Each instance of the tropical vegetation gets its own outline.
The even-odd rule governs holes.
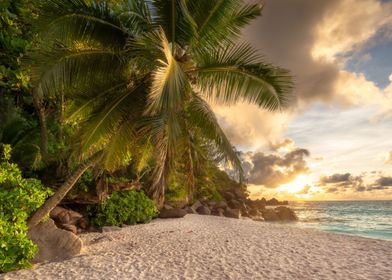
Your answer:
[[[290,97],[292,81],[288,71],[265,62],[256,49],[241,40],[241,30],[262,13],[262,6],[243,0],[60,0],[5,0],[0,3],[0,107],[0,143],[13,145],[12,160],[18,165],[24,176],[38,179],[53,190],[53,195],[32,205],[21,219],[32,227],[47,217],[51,210],[66,199],[78,198],[79,192],[93,192],[97,186],[106,186],[119,179],[140,185],[160,209],[165,200],[190,202],[198,196],[220,200],[218,189],[233,185],[241,187],[244,181],[240,158],[219,124],[212,108],[216,105],[232,105],[243,101],[270,110],[283,109]],[[123,194],[114,192],[107,201],[94,206],[97,225],[146,222],[155,215],[155,208],[148,204],[142,191],[131,191]],[[145,202],[147,211],[134,216],[118,212],[114,207],[119,203],[124,207],[134,207]],[[224,167],[235,170],[235,175],[230,176],[223,172]],[[75,186],[71,197],[69,191]]]
[[[158,213],[156,206],[153,201],[146,196],[143,191],[132,190],[130,191],[116,192],[108,199],[103,203],[95,206],[91,206],[89,210],[92,220],[91,220],[93,224],[99,227],[106,226],[122,226],[123,224],[130,225],[141,223],[146,223],[152,220]]]
[[[23,178],[21,172],[16,164],[10,162],[11,149],[9,145],[5,145],[1,147],[0,170],[0,272],[5,272],[17,268],[24,268],[30,266],[30,262],[37,250],[36,246],[27,236],[28,227],[26,222],[28,217],[39,207],[42,205],[47,197],[52,194],[51,189],[44,187],[40,181],[36,179],[27,179]]]

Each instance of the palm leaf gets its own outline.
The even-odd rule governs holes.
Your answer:
[[[241,28],[246,25],[253,19],[260,15],[262,8],[262,6],[255,4],[245,4],[244,1],[238,0],[199,0],[197,1],[190,1],[188,4],[189,10],[193,17],[198,27],[197,30],[197,40],[193,40],[193,48],[196,49],[202,48],[210,46],[223,45],[228,42],[232,42],[240,36]]]
[[[74,49],[63,47],[59,48],[53,48],[47,51],[44,50],[29,59],[34,63],[31,69],[32,79],[37,85],[39,92],[45,96],[53,95],[64,89],[69,90],[80,85],[93,84],[101,80],[109,83],[114,79],[110,79],[111,76],[115,79],[123,77],[125,67],[127,67],[126,62],[119,54],[109,49]],[[107,76],[108,71],[114,75]]]
[[[242,180],[243,172],[241,162],[238,156],[230,142],[227,138],[220,126],[212,110],[208,104],[201,98],[196,95],[194,95],[188,107],[188,111],[189,115],[188,121],[195,127],[199,128],[202,135],[207,139],[213,142],[218,151],[223,159],[231,164],[237,170]]]
[[[152,84],[149,95],[149,102],[146,113],[150,115],[159,114],[163,112],[173,115],[181,109],[184,101],[185,96],[184,93],[187,81],[186,76],[180,64],[177,62],[172,53],[172,47],[167,40],[163,32],[160,33],[161,43],[161,49],[166,59],[159,61],[160,66],[152,73]]]
[[[173,43],[177,43],[180,45],[185,46],[189,41],[195,35],[196,31],[196,24],[193,19],[190,12],[188,11],[187,4],[188,1],[184,0],[153,0],[152,3],[156,11],[156,15],[153,21],[163,29],[169,42]]]
[[[122,28],[120,20],[115,13],[111,10],[109,5],[104,1],[72,0],[48,0],[43,2],[40,8],[41,14],[37,25],[42,36],[48,41],[59,40],[65,43],[71,42],[76,40],[97,42],[107,47],[110,46],[120,49],[124,46],[127,36],[126,32]]]
[[[261,59],[256,53],[248,44],[241,44],[233,47],[219,48],[212,50],[199,52],[197,56],[199,64],[196,68],[189,71],[189,74],[194,75],[197,82],[195,86],[204,96],[212,101],[227,104],[232,104],[238,102],[245,102],[252,103],[270,110],[275,110],[284,107],[288,102],[288,98],[292,88],[292,81],[288,71],[284,69],[260,62],[254,62]]]
[[[146,101],[142,99],[145,94],[145,86],[144,79],[130,86],[118,89],[113,89],[116,93],[112,99],[104,102],[89,115],[89,118],[82,123],[80,128],[81,150],[82,154],[89,155],[104,147],[110,140],[125,120],[136,122],[136,120],[142,116],[142,110]]]

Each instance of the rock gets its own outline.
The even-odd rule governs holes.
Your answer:
[[[263,209],[262,215],[265,221],[279,221],[280,219],[276,212],[275,213],[274,209],[265,209],[264,211]]]
[[[184,199],[184,200],[173,201],[168,203],[172,208],[184,208],[188,203],[188,199]]]
[[[254,209],[250,209],[249,211],[249,215],[252,216],[261,216],[261,212],[259,210],[252,208]]]
[[[191,207],[196,213],[196,209],[201,206],[203,206],[203,205],[198,199]]]
[[[87,230],[89,226],[89,222],[88,219],[84,218],[83,218],[79,220],[77,226],[82,229],[85,230]]]
[[[62,224],[61,223],[60,228],[71,232],[75,234],[79,233],[78,232],[78,228],[74,225],[66,224]]]
[[[96,227],[95,227],[91,225],[90,225],[87,230],[89,232],[100,232],[101,230]]]
[[[235,195],[231,192],[227,191],[223,193],[223,196],[227,202],[228,201],[235,199]]]
[[[285,221],[293,221],[298,220],[298,219],[294,211],[291,209],[287,207],[283,206],[278,206],[280,207],[275,208],[275,211],[280,220]]]
[[[182,209],[184,210],[189,214],[196,214],[196,211],[192,208],[190,206],[186,206]]]
[[[201,215],[210,215],[211,213],[210,209],[206,206],[202,205],[203,206],[199,206],[196,210],[197,213]]]
[[[165,203],[162,209],[169,210],[167,209],[172,209],[174,208],[170,205],[166,204]]]
[[[38,225],[28,230],[28,237],[37,245],[39,249],[33,260],[35,263],[47,261],[59,261],[63,260],[68,259],[77,255],[80,253],[83,245],[82,240],[77,236],[71,232],[56,227],[54,221],[51,219],[49,219],[44,222],[39,223]]]
[[[224,215],[225,210],[222,208],[215,208],[211,211],[211,215],[223,217]]]
[[[246,210],[242,210],[241,208],[240,212],[241,210],[241,216],[246,217],[250,217],[250,215],[248,211]]]
[[[226,208],[224,214],[225,217],[234,218],[239,219],[241,216],[240,210],[238,209],[236,209]]]
[[[227,203],[224,201],[219,201],[219,203],[218,201],[214,207],[215,208],[220,208],[224,209],[228,207]]]
[[[170,209],[161,209],[160,213],[159,214],[159,218],[181,218],[185,216],[188,212],[186,210],[177,208],[174,208]]]
[[[264,200],[256,199],[258,200],[248,200],[247,203],[248,204],[250,208],[257,210],[261,210],[265,209],[266,202],[264,198]]]
[[[273,198],[271,199],[267,201],[266,200],[266,205],[274,206],[279,205],[279,201],[275,198]]]
[[[240,209],[242,206],[240,202],[236,200],[231,200],[228,202],[228,206],[233,209]]]
[[[51,211],[50,216],[57,224],[65,224],[76,225],[77,223],[83,216],[79,213],[75,211],[67,209],[57,206]]]
[[[234,193],[237,198],[242,200],[245,199],[246,199],[247,195],[242,191],[238,189],[234,189],[233,193]]]
[[[258,221],[261,222],[265,221],[263,217],[259,216],[257,217],[252,217],[250,218],[254,221]]]
[[[101,230],[104,234],[106,232],[110,232],[121,231],[122,229],[121,227],[115,226],[104,226],[104,228],[103,226]]]
[[[210,208],[214,208],[217,203],[216,201],[207,201],[207,203],[206,203]]]

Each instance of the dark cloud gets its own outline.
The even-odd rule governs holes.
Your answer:
[[[354,176],[349,173],[344,173],[342,174],[335,174],[328,176],[324,176],[320,177],[318,184],[319,186],[323,187],[325,191],[329,193],[344,192],[350,190],[358,192],[362,192],[366,190],[366,188],[363,182],[363,176]]]
[[[320,181],[322,184],[337,183],[346,182],[350,180],[351,173],[346,173],[344,174],[334,174],[330,176],[326,176],[321,177]]]
[[[376,182],[377,184],[381,186],[385,186],[392,187],[392,177],[380,177]]]
[[[374,190],[385,190],[391,188],[392,188],[392,177],[386,177],[382,176],[376,180],[375,183],[369,186],[368,186],[367,190],[371,191]]]
[[[310,155],[309,151],[305,149],[300,149],[298,148],[284,155],[276,154],[266,154],[261,152],[253,153],[248,153],[244,158],[244,169],[249,183],[259,185],[263,185],[267,188],[275,188],[283,184],[293,181],[299,174],[306,173],[310,170],[305,159]]]
[[[303,100],[312,100],[316,99],[329,100],[334,93],[334,86],[339,74],[339,68],[337,64],[329,63],[320,60],[315,61],[312,56],[312,48],[317,38],[317,27],[322,19],[329,11],[335,7],[339,0],[321,1],[298,0],[294,1],[280,0],[267,1],[264,9],[263,16],[253,23],[247,31],[245,37],[248,40],[265,54],[267,59],[271,62],[291,70],[295,77],[296,89],[296,95]]]
[[[345,173],[343,174],[334,174],[330,176],[324,176],[320,177],[318,184],[320,186],[324,189],[325,192],[330,193],[335,193],[349,191],[360,192],[380,190],[384,190],[392,188],[392,177],[388,177],[382,176],[376,179],[373,183],[368,185],[364,184],[363,175],[359,176],[354,176],[349,173]]]

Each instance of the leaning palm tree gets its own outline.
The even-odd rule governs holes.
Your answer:
[[[288,71],[263,62],[262,58],[249,44],[237,42],[242,28],[261,13],[262,6],[239,0],[149,0],[100,1],[88,0],[45,0],[43,4],[39,28],[43,31],[48,46],[36,56],[36,62],[33,71],[37,89],[43,95],[54,94],[63,88],[68,99],[68,121],[78,123],[78,145],[76,151],[84,163],[59,190],[30,220],[32,226],[40,221],[64,196],[88,166],[98,162],[107,170],[113,170],[125,164],[137,142],[147,142],[155,148],[153,152],[156,163],[153,182],[150,188],[151,195],[159,204],[163,203],[167,178],[176,155],[188,161],[190,192],[194,186],[193,171],[197,151],[193,140],[196,135],[212,144],[223,162],[231,164],[242,178],[241,162],[220,126],[210,105],[215,103],[229,105],[239,102],[247,102],[271,110],[281,109],[287,102],[292,85]]]

